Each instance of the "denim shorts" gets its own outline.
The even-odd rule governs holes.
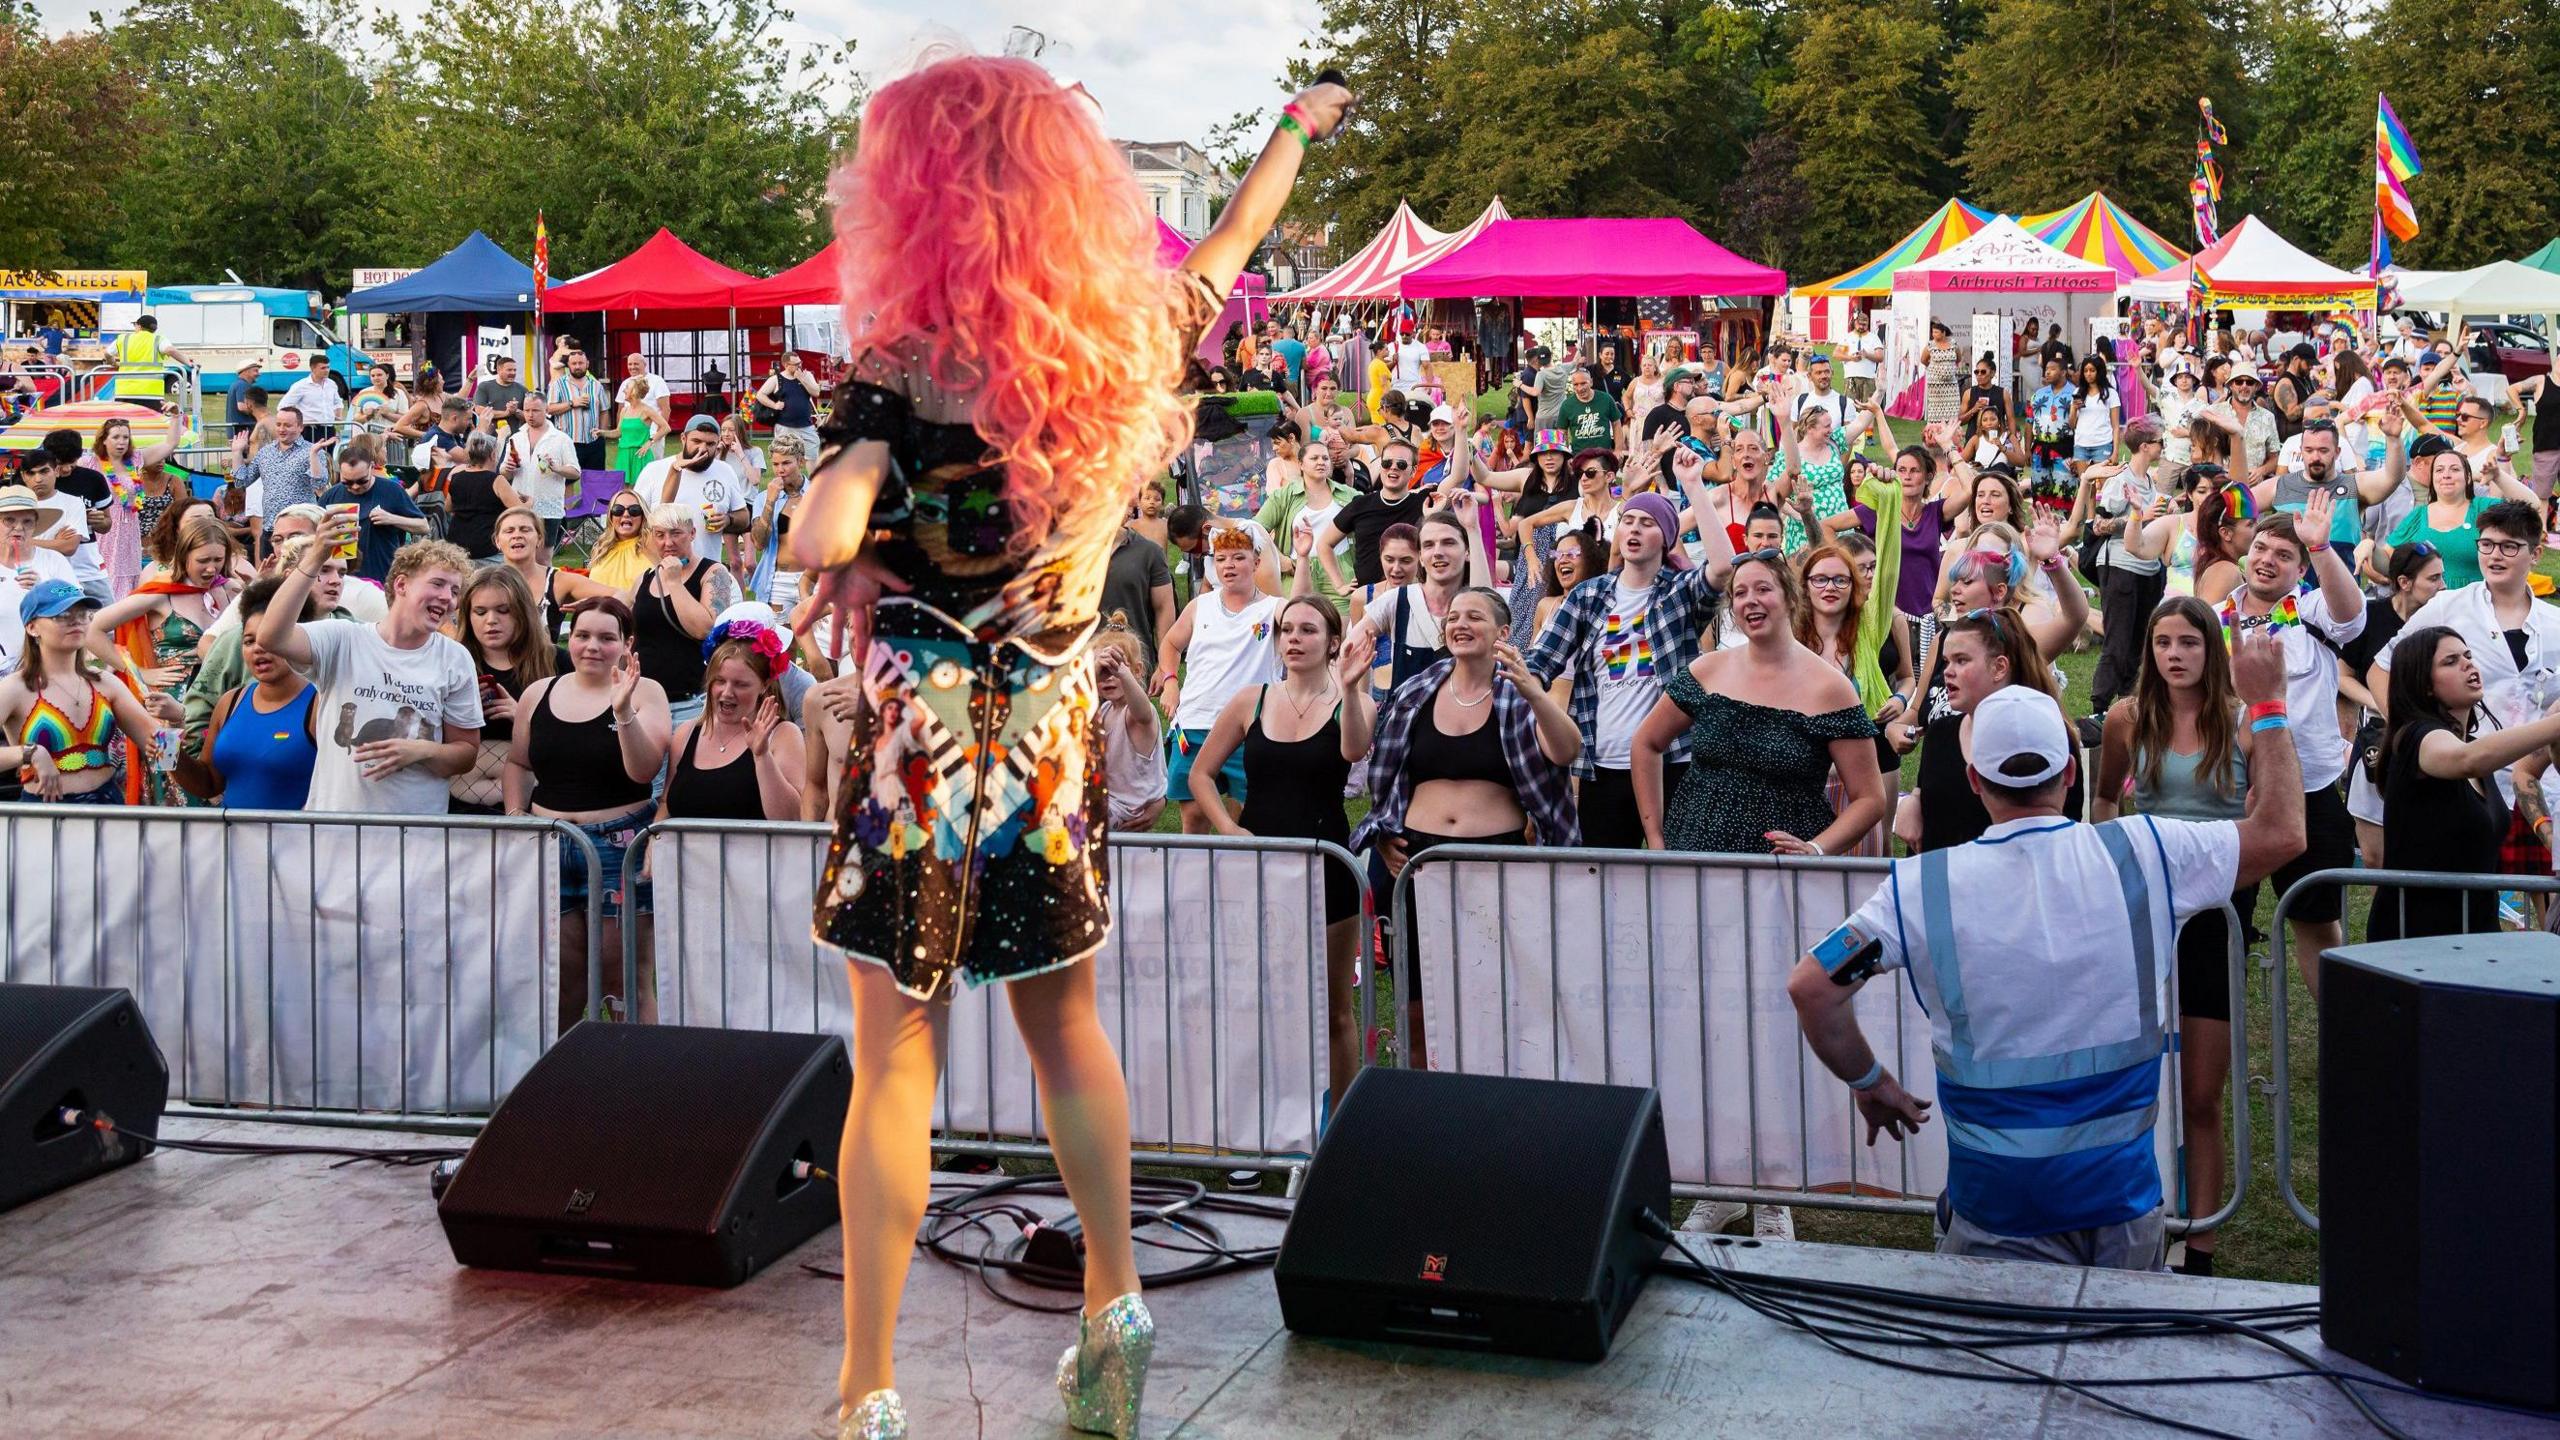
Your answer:
[[[655,816],[655,802],[647,802],[617,816],[575,826],[594,844],[598,863],[598,877],[602,886],[601,911],[603,919],[618,919],[626,910],[625,858],[633,841]],[[561,910],[583,909],[589,898],[588,875],[582,850],[564,836],[559,842],[561,853]],[[648,880],[634,875],[629,886],[629,913],[646,915],[651,910]]]

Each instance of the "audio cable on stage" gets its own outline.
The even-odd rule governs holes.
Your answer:
[[[144,1144],[183,1152],[222,1156],[315,1156],[339,1158],[341,1164],[371,1162],[400,1167],[430,1165],[464,1156],[466,1149],[446,1147],[403,1147],[369,1148],[194,1139],[182,1140],[141,1133],[122,1126],[104,1112],[64,1106],[55,1116],[66,1129],[96,1131],[102,1144],[111,1145],[120,1137]]]
[[[1688,1263],[1663,1260],[1657,1272],[1704,1285],[1783,1325],[1802,1331],[1844,1356],[1887,1367],[1938,1377],[2065,1389],[2118,1414],[2184,1433],[2238,1440],[2231,1432],[2169,1417],[2101,1392],[2314,1379],[2335,1386],[2375,1430],[2392,1440],[2408,1440],[2407,1433],[2380,1414],[2361,1391],[2374,1389],[2472,1408],[2539,1416],[2541,1412],[2428,1392],[2396,1382],[2329,1367],[2281,1334],[2317,1325],[2317,1303],[2252,1307],[2204,1308],[2045,1306],[1965,1299],[1886,1287],[1748,1271],[1707,1263],[1660,1217],[1646,1211],[1639,1228],[1676,1248]],[[2084,1341],[2213,1336],[2244,1340],[2271,1349],[2298,1367],[2244,1374],[2069,1378],[2010,1360],[1997,1351]],[[1933,1365],[1883,1352],[1895,1349],[1953,1351],[1992,1368],[1975,1370]]]
[[[993,1177],[981,1182],[936,1182],[939,1194],[929,1205],[917,1242],[932,1257],[975,1273],[989,1295],[1020,1308],[1061,1315],[1081,1309],[1081,1301],[1051,1304],[1005,1288],[998,1278],[1034,1291],[1082,1291],[1082,1235],[1072,1214],[1052,1218],[1018,1201],[1025,1198],[1067,1198],[1063,1182],[1053,1174]],[[1141,1248],[1190,1257],[1185,1263],[1141,1272],[1147,1289],[1160,1289],[1274,1264],[1278,1246],[1240,1247],[1229,1244],[1209,1213],[1251,1215],[1285,1222],[1291,1211],[1285,1205],[1211,1192],[1199,1182],[1141,1175],[1132,1180],[1132,1241]],[[804,1272],[840,1281],[840,1271],[804,1262]]]

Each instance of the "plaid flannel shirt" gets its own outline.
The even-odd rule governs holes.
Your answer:
[[[1548,760],[1538,744],[1535,718],[1529,701],[1514,684],[1497,673],[1493,683],[1493,714],[1488,723],[1495,724],[1516,794],[1541,846],[1573,847],[1579,844],[1578,818],[1562,768]],[[1375,803],[1351,838],[1353,849],[1367,848],[1387,836],[1401,834],[1413,787],[1406,765],[1415,717],[1433,699],[1454,668],[1454,660],[1444,658],[1397,688],[1379,714],[1369,761],[1369,780]]]
[[[1602,629],[1616,592],[1616,576],[1604,573],[1579,583],[1566,597],[1524,658],[1530,671],[1543,682],[1551,682],[1571,664],[1573,685],[1567,708],[1582,736],[1582,751],[1571,769],[1576,778],[1595,778],[1596,730]],[[1643,624],[1655,661],[1657,677],[1666,677],[1693,662],[1719,597],[1700,568],[1676,570],[1665,565],[1654,580]],[[1686,763],[1690,758],[1686,732],[1667,752],[1667,763]]]

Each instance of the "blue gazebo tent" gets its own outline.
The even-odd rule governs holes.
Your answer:
[[[534,309],[531,269],[476,230],[461,243],[424,268],[403,279],[349,294],[346,309],[358,314],[392,314],[478,312],[520,314]]]
[[[483,323],[529,332],[535,303],[531,268],[476,230],[457,246],[411,276],[349,294],[344,308],[351,314],[422,316],[412,327],[412,350],[440,369],[457,388],[467,393],[466,342]],[[527,365],[528,383],[534,367]]]

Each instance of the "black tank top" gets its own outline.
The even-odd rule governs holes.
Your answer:
[[[586,721],[570,722],[558,716],[551,705],[558,686],[557,680],[546,689],[531,718],[528,760],[536,781],[531,804],[559,813],[589,813],[633,808],[649,798],[650,782],[631,780],[625,770],[617,731],[609,707]]]
[[[704,667],[700,639],[687,632],[678,621],[671,600],[659,589],[660,575],[653,569],[642,576],[635,609],[635,646],[643,676],[659,682],[671,703],[690,700],[701,693]],[[687,573],[682,588],[699,600],[710,562],[697,559]]]
[[[744,754],[719,767],[706,770],[695,766],[694,757],[703,730],[709,719],[694,728],[669,779],[665,800],[669,818],[752,821],[767,819],[761,799],[752,754]]]
[[[1437,691],[1423,701],[1411,732],[1407,766],[1414,787],[1431,780],[1481,780],[1511,786],[1514,781],[1497,732],[1498,716],[1488,714],[1486,722],[1470,733],[1451,737],[1440,730],[1435,717]]]
[[[1271,688],[1266,685],[1258,697],[1254,717],[1241,746],[1248,798],[1238,822],[1253,835],[1327,840],[1347,845],[1350,831],[1342,800],[1351,765],[1341,757],[1341,727],[1338,707],[1317,732],[1303,740],[1282,743],[1267,735],[1261,716]]]

